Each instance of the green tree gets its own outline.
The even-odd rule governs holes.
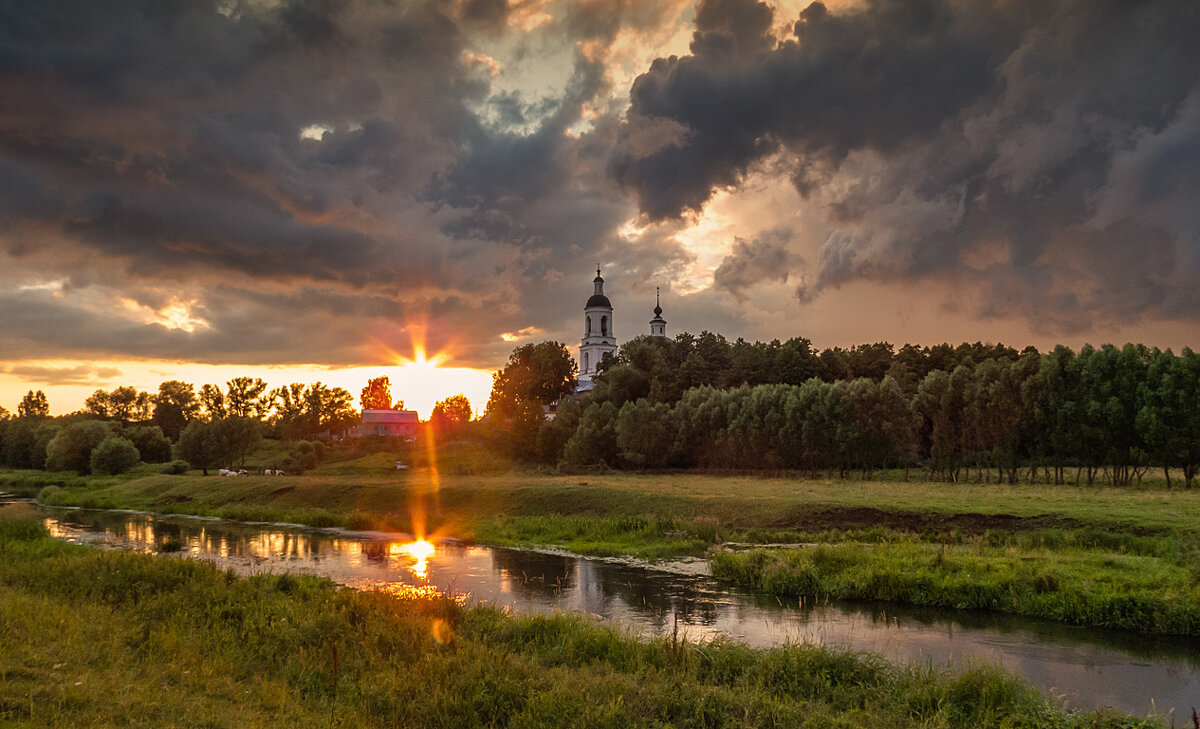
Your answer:
[[[227,415],[232,417],[262,419],[270,408],[270,401],[265,395],[267,388],[267,383],[260,378],[236,377],[226,383],[225,407]]]
[[[45,466],[47,445],[57,433],[59,427],[52,421],[45,421],[39,418],[17,418],[6,422],[3,434],[3,464],[12,468],[40,469]]]
[[[577,429],[581,417],[582,407],[574,398],[565,398],[558,407],[555,417],[547,419],[542,423],[538,431],[536,442],[537,457],[540,462],[553,465],[561,462],[566,444]]]
[[[360,400],[363,410],[374,409],[384,410],[393,408],[390,390],[390,382],[388,376],[372,377],[361,391]]]
[[[675,436],[671,414],[671,406],[665,403],[654,403],[646,398],[624,403],[618,412],[615,425],[617,451],[622,459],[640,467],[657,468],[666,465],[673,457]]]
[[[965,447],[964,425],[966,390],[971,378],[971,368],[961,364],[951,373],[941,370],[933,370],[922,380],[912,406],[923,419],[923,433],[926,440],[932,470],[947,480],[958,482],[961,472]]]
[[[171,444],[160,428],[154,425],[136,425],[123,427],[118,434],[136,447],[140,461],[147,463],[163,463],[171,460]]]
[[[120,386],[111,391],[97,390],[85,400],[85,410],[98,418],[118,421],[122,423],[143,422],[150,418],[152,399],[149,393],[127,386]]]
[[[444,431],[452,431],[468,423],[472,415],[472,409],[469,401],[464,394],[456,394],[436,403],[431,413],[430,421],[438,429]]]
[[[179,439],[180,455],[194,468],[202,469],[203,475],[208,476],[208,470],[216,467],[224,460],[215,431],[212,426],[212,421],[208,422],[197,419],[193,419],[182,431]]]
[[[521,402],[530,402],[542,405],[553,403],[561,397],[574,391],[576,366],[565,346],[558,342],[548,341],[537,344],[527,344],[513,350],[505,367],[493,375],[493,386],[487,407],[488,412],[501,418],[510,417],[521,408]]]
[[[91,452],[89,462],[91,472],[108,475],[123,473],[137,466],[139,462],[139,452],[133,443],[126,439],[115,435],[111,435],[99,443]]]
[[[493,375],[493,385],[487,406],[488,417],[494,427],[507,436],[507,442],[514,455],[521,458],[535,458],[538,450],[537,438],[545,418],[543,406],[553,403],[574,390],[576,366],[565,346],[557,342],[547,341],[537,344],[527,344],[513,350],[505,367]]]
[[[311,429],[314,433],[316,428],[310,428],[306,415],[306,405],[304,395],[305,385],[301,383],[291,383],[291,384],[270,390],[269,397],[273,406],[273,410],[270,422],[279,436],[288,440],[297,440],[308,434]]]
[[[591,404],[582,413],[579,426],[564,447],[564,462],[574,465],[590,465],[604,463],[611,465],[616,462],[618,456],[615,427],[618,410],[612,402]]]
[[[72,422],[60,430],[47,445],[45,465],[47,470],[58,471],[72,470],[84,476],[90,472],[90,459],[93,449],[105,439],[113,434],[112,427],[107,423],[91,420]]]
[[[199,415],[200,405],[192,384],[175,380],[160,382],[158,392],[153,398],[153,407],[151,422],[160,428],[165,436],[172,440],[177,440],[181,432],[188,422]]]
[[[224,418],[227,414],[227,410],[224,392],[218,385],[210,384],[204,384],[201,388],[198,397],[205,419],[210,421],[217,418]]]
[[[317,381],[305,389],[304,398],[306,417],[313,428],[312,435],[323,431],[342,432],[351,425],[358,417],[352,406],[352,395],[342,387],[328,387]]]
[[[41,418],[48,417],[49,413],[48,401],[44,392],[40,390],[34,391],[30,389],[22,399],[18,406],[18,417],[25,418]]]
[[[1149,366],[1146,380],[1142,386],[1137,426],[1153,458],[1163,469],[1169,486],[1171,482],[1171,468],[1180,468],[1187,488],[1191,489],[1200,461],[1200,356],[1185,347],[1180,357],[1175,357],[1168,351],[1155,353]]]
[[[233,469],[241,468],[250,454],[254,452],[261,440],[261,422],[255,418],[231,416],[215,420],[206,425],[212,430],[220,460]]]

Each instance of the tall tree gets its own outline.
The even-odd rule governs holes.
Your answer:
[[[271,424],[276,430],[277,434],[288,440],[293,440],[301,438],[308,434],[311,429],[314,433],[316,428],[309,428],[306,419],[306,414],[304,394],[305,385],[301,383],[291,383],[291,384],[273,389],[269,392],[269,397],[273,405],[273,413],[271,419]]]
[[[237,377],[227,381],[225,403],[227,414],[232,417],[261,419],[270,408],[270,400],[264,396],[267,389],[267,383],[260,378]]]
[[[472,414],[471,404],[464,394],[456,394],[436,403],[431,413],[430,421],[441,430],[453,430],[469,422]]]
[[[40,390],[34,391],[30,390],[22,399],[18,406],[18,417],[29,418],[48,417],[49,413],[48,402],[45,393]]]
[[[352,424],[357,415],[352,406],[352,394],[340,386],[331,388],[317,381],[305,389],[304,398],[306,416],[316,432],[327,430],[331,432],[343,431]]]
[[[165,436],[176,441],[187,423],[198,415],[200,407],[193,384],[175,380],[161,382],[158,392],[153,398],[154,405],[151,419],[152,423],[162,429]]]
[[[149,393],[127,386],[120,386],[109,392],[99,389],[85,400],[85,407],[88,412],[100,418],[115,420],[123,423],[144,422],[150,418],[152,398]]]
[[[216,434],[210,423],[199,420],[192,420],[182,431],[179,438],[179,447],[181,456],[194,468],[198,468],[202,470],[203,475],[207,476],[209,469],[216,468],[221,461],[222,456]]]
[[[1200,463],[1200,356],[1185,347],[1180,357],[1175,357],[1169,352],[1155,354],[1150,365],[1146,382],[1142,384],[1141,405],[1137,418],[1137,425],[1155,461],[1163,468],[1168,484],[1171,483],[1171,468],[1181,468],[1186,488],[1191,488]]]
[[[534,458],[537,453],[537,436],[544,420],[543,405],[547,405],[574,391],[576,366],[565,346],[558,342],[548,341],[537,344],[527,344],[513,350],[505,367],[493,375],[493,385],[486,410],[491,421],[501,432],[505,433],[515,455],[522,458]]]
[[[200,390],[198,398],[202,407],[205,419],[210,420],[226,417],[227,412],[225,397],[223,391],[218,385],[210,384],[204,384]]]
[[[366,386],[362,389],[360,397],[361,406],[363,410],[374,409],[381,410],[392,409],[392,402],[390,390],[390,382],[388,376],[379,376],[369,380]]]

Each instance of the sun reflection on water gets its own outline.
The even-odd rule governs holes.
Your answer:
[[[414,575],[422,579],[427,578],[428,568],[428,559],[436,553],[435,546],[423,539],[419,539],[413,542],[405,544],[394,544],[390,546],[389,551],[393,548],[398,548],[398,551],[413,558],[415,562],[410,568]]]

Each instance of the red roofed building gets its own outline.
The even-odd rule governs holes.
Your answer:
[[[419,421],[417,411],[384,409],[369,409],[362,412],[362,423],[352,428],[348,434],[351,437],[380,436],[388,436],[410,438],[416,438]]]

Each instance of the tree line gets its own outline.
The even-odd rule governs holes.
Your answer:
[[[241,466],[265,437],[295,442],[294,452],[276,466],[295,472],[315,466],[323,447],[308,441],[326,435],[341,435],[359,419],[351,394],[345,388],[296,383],[272,389],[260,378],[236,377],[222,386],[204,383],[198,390],[193,384],[176,380],[162,382],[155,394],[127,386],[95,391],[77,412],[51,419],[46,394],[40,390],[27,393],[18,406],[16,418],[0,407],[0,466],[73,471],[80,473],[120,473],[140,463],[167,463],[175,456],[182,461],[170,464],[169,471]],[[443,433],[457,428],[472,418],[469,400],[457,394],[436,404],[430,425]],[[403,401],[392,402],[388,377],[373,377],[361,391],[363,409],[404,409]]]
[[[601,365],[593,390],[583,399],[565,397],[573,385],[563,383],[564,364],[573,375],[573,362],[565,347],[553,341],[519,348],[496,379],[489,411],[497,405],[493,434],[521,457],[544,462],[582,465],[603,463],[618,468],[717,468],[860,472],[864,477],[881,468],[920,469],[933,479],[1084,481],[1125,485],[1140,480],[1151,467],[1161,468],[1169,484],[1174,472],[1191,488],[1200,460],[1200,356],[1187,349],[1179,355],[1134,344],[1074,350],[1060,346],[1049,352],[979,344],[892,347],[888,342],[816,352],[805,339],[765,343],[730,342],[716,334],[663,338],[642,337],[626,343]],[[557,404],[553,420],[541,417],[552,402]]]

